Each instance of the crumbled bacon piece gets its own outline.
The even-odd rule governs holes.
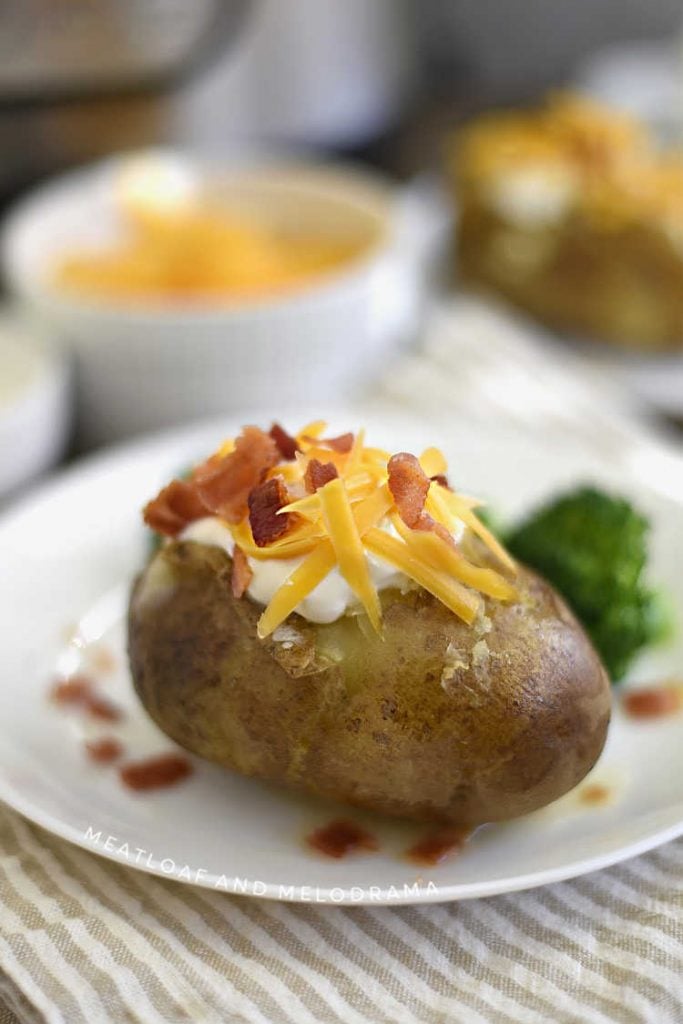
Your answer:
[[[309,461],[304,477],[304,483],[308,493],[313,493],[330,481],[338,477],[338,471],[332,462],[323,463],[319,460],[314,458]]]
[[[196,470],[193,477],[199,496],[210,512],[220,516],[232,523],[239,523],[247,513],[249,495],[262,481],[267,471],[280,461],[280,451],[273,438],[257,427],[247,426],[236,440],[234,451],[223,457],[210,459]]]
[[[300,448],[296,439],[290,435],[277,423],[274,422],[268,434],[275,442],[283,459],[291,462],[295,457]]]
[[[452,535],[443,524],[438,522],[423,509],[431,482],[424,472],[417,458],[409,453],[399,453],[390,459],[388,465],[388,485],[400,515],[406,525],[412,529],[433,532],[448,544],[455,544]]]
[[[336,452],[344,454],[350,451],[354,442],[354,434],[349,432],[336,437],[323,439],[318,442],[319,445],[326,447]]]
[[[393,456],[388,462],[388,485],[399,513],[401,517],[408,527],[416,529],[424,510],[424,506],[430,486],[430,481],[416,457],[408,453],[400,453]]]
[[[192,774],[193,768],[191,762],[182,754],[168,753],[149,758],[143,761],[127,763],[118,770],[122,782],[129,788],[137,791],[141,791],[170,786]]]
[[[114,737],[109,737],[105,736],[98,739],[90,740],[85,743],[85,749],[88,757],[93,761],[100,764],[108,764],[118,759],[123,754],[123,747],[120,741]]]
[[[420,516],[416,525],[415,529],[428,532],[433,532],[445,542],[454,547],[456,546],[453,536],[443,524],[435,520],[427,513],[423,511]]]
[[[263,547],[277,539],[287,532],[291,522],[291,516],[287,513],[279,515],[278,511],[289,503],[289,497],[284,480],[280,477],[275,477],[254,488],[248,496],[249,520],[253,537],[257,546]]]
[[[432,476],[431,475],[430,480],[449,490],[451,489],[448,480],[447,476],[444,474],[436,474]]]
[[[233,596],[238,599],[241,598],[246,591],[253,577],[253,573],[249,565],[247,557],[244,551],[239,546],[235,545],[232,556],[232,568],[231,587]]]
[[[175,479],[144,507],[143,515],[147,525],[157,532],[174,538],[190,523],[207,515],[208,510],[201,500],[193,483]]]
[[[211,474],[212,471],[216,470],[222,465],[226,455],[222,455],[217,452],[215,452],[202,462],[194,466],[190,475],[190,483],[196,485],[199,480],[204,479]]]

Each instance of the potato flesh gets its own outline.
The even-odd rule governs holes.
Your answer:
[[[382,592],[384,638],[375,636],[363,615],[348,615],[328,625],[314,625],[293,614],[285,627],[263,642],[255,635],[260,608],[246,598],[235,600],[230,591],[231,561],[222,549],[175,541],[162,549],[135,585],[129,611],[129,652],[135,687],[148,713],[167,734],[190,751],[237,771],[380,812],[409,818],[476,824],[518,816],[549,803],[575,786],[593,766],[604,745],[610,710],[609,684],[598,658],[578,623],[549,585],[525,569],[520,569],[521,602],[507,605],[487,600],[485,617],[469,627],[423,590]]]

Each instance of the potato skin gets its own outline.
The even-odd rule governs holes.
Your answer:
[[[581,627],[552,588],[525,568],[520,570],[521,602],[509,605],[487,600],[485,619],[469,627],[424,590],[382,592],[384,640],[373,634],[364,616],[346,616],[330,625],[314,625],[292,614],[280,639],[257,640],[256,626],[261,609],[246,597],[236,601],[230,590],[231,560],[222,549],[189,542],[172,542],[160,551],[134,585],[129,608],[129,655],[135,687],[148,713],[167,734],[186,749],[239,772],[387,814],[472,825],[523,815],[558,798],[582,780],[602,751],[610,716],[610,687],[605,671]]]

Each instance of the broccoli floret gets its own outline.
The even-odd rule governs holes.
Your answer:
[[[667,631],[667,617],[661,597],[647,586],[643,578],[647,557],[648,521],[625,499],[610,495],[591,487],[584,487],[558,498],[534,513],[506,537],[507,547],[514,556],[539,572],[562,594],[584,625],[613,680],[620,681],[638,650],[664,637]]]

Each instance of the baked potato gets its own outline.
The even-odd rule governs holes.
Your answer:
[[[471,825],[515,817],[546,805],[574,787],[594,765],[603,747],[610,714],[610,690],[606,673],[580,625],[547,582],[520,566],[516,577],[517,599],[509,603],[485,597],[475,620],[468,625],[423,587],[381,589],[382,634],[374,632],[365,613],[347,614],[328,624],[313,623],[294,613],[264,640],[256,634],[262,608],[248,597],[237,597],[231,592],[232,561],[225,549],[191,541],[171,540],[159,551],[135,583],[129,608],[129,651],[134,685],[144,706],[160,728],[187,750],[239,772],[386,814]]]

